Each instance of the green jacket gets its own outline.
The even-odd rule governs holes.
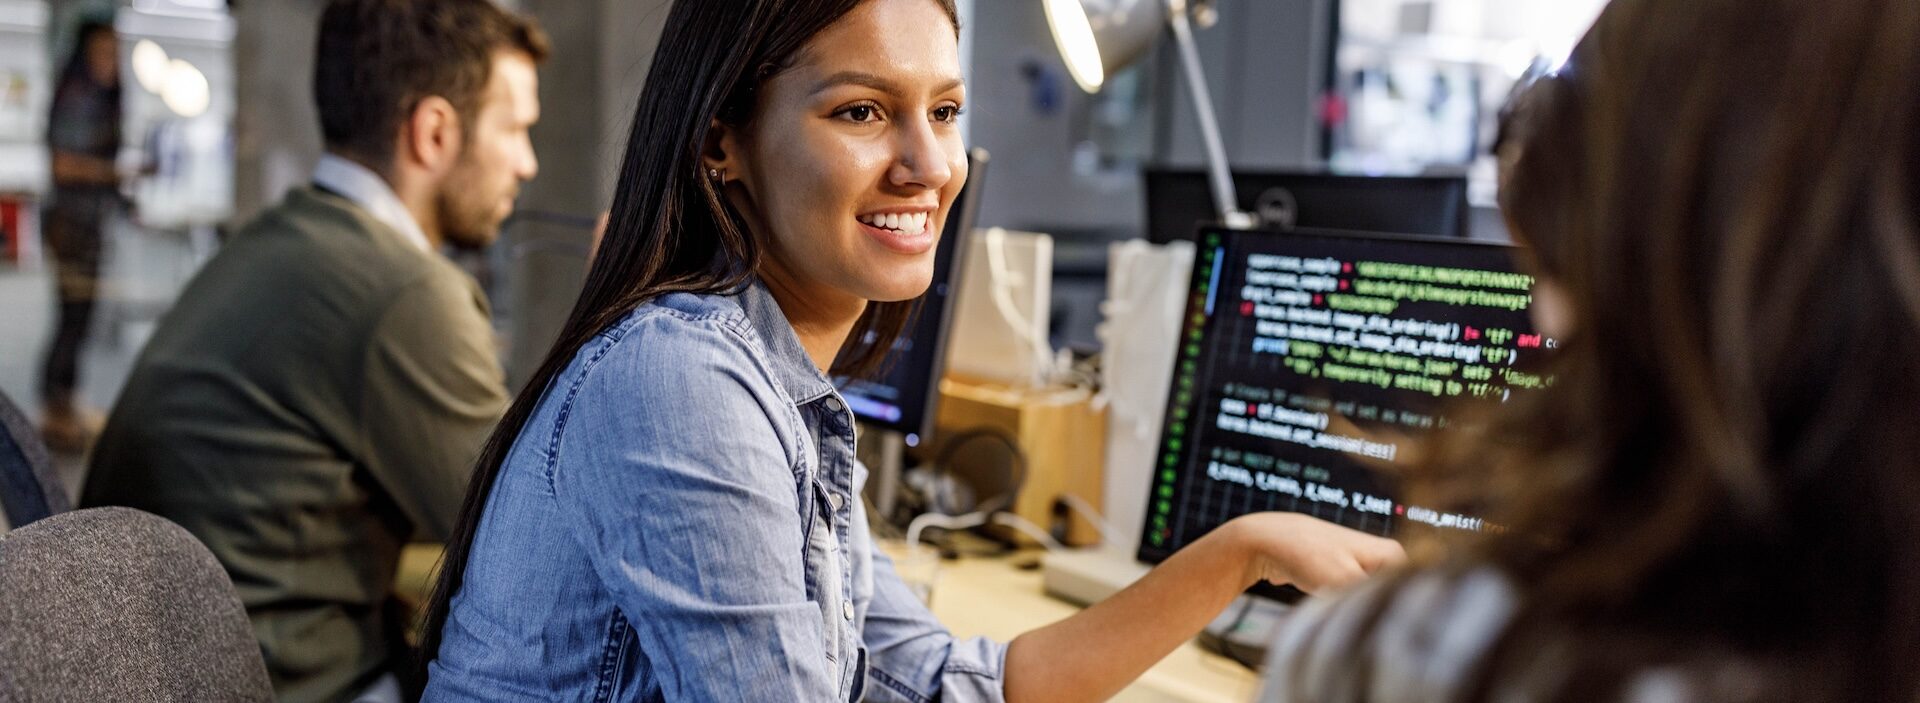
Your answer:
[[[279,697],[291,703],[341,699],[402,664],[400,638],[407,616],[390,607],[389,595],[401,546],[414,538],[442,540],[454,525],[474,459],[508,402],[484,296],[473,279],[439,254],[423,251],[345,199],[317,188],[300,189],[240,231],[189,285],[142,353],[97,445],[82,500],[84,506],[124,505],[152,512],[179,523],[203,541],[226,567],[249,614]]]

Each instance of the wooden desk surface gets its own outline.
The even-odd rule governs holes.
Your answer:
[[[1028,630],[1068,617],[1079,610],[1077,606],[1044,595],[1040,571],[1017,569],[1011,560],[998,558],[971,558],[942,563],[933,591],[930,609],[955,635],[963,637],[984,636],[1005,642]],[[1228,659],[1206,652],[1190,642],[1179,647],[1113,700],[1125,703],[1244,703],[1252,699],[1258,687],[1258,676]]]
[[[931,610],[958,637],[984,636],[1005,642],[1026,631],[1068,617],[1079,608],[1044,595],[1039,570],[1019,570],[1010,558],[970,558],[941,563],[934,583]],[[1181,646],[1113,700],[1125,703],[1244,703],[1252,698],[1259,682],[1256,675],[1223,657],[1205,652],[1190,642]],[[431,587],[429,576],[440,555],[440,545],[411,545],[403,552],[394,590],[403,598],[423,602]]]

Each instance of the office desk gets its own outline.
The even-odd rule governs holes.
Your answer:
[[[1020,570],[1012,559],[976,557],[941,563],[933,590],[931,607],[934,613],[958,637],[984,636],[1005,642],[1026,631],[1070,616],[1079,608],[1044,595],[1039,570]],[[1256,675],[1223,657],[1205,652],[1190,642],[1182,645],[1112,700],[1124,703],[1242,703],[1251,699],[1259,683]],[[439,545],[411,545],[403,552],[396,580],[396,593],[406,600],[423,603],[431,588],[428,576],[441,555]]]
[[[1018,569],[1011,560],[1003,558],[968,558],[942,563],[933,591],[931,607],[935,614],[957,637],[985,636],[1006,642],[1025,631],[1068,617],[1080,608],[1043,594],[1040,571]],[[1257,690],[1258,676],[1228,659],[1206,652],[1190,642],[1182,645],[1112,700],[1127,703],[1246,703]]]

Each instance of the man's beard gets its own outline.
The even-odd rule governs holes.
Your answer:
[[[497,239],[501,222],[497,215],[498,194],[488,192],[478,184],[481,175],[473,164],[466,162],[464,155],[454,174],[449,177],[435,203],[444,241],[457,248],[472,250],[484,249]]]

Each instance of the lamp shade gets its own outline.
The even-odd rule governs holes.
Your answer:
[[[1170,6],[1167,0],[1041,0],[1054,40],[1075,82],[1087,93],[1097,92],[1105,82],[1106,76],[1125,67],[1145,54],[1169,18]]]

